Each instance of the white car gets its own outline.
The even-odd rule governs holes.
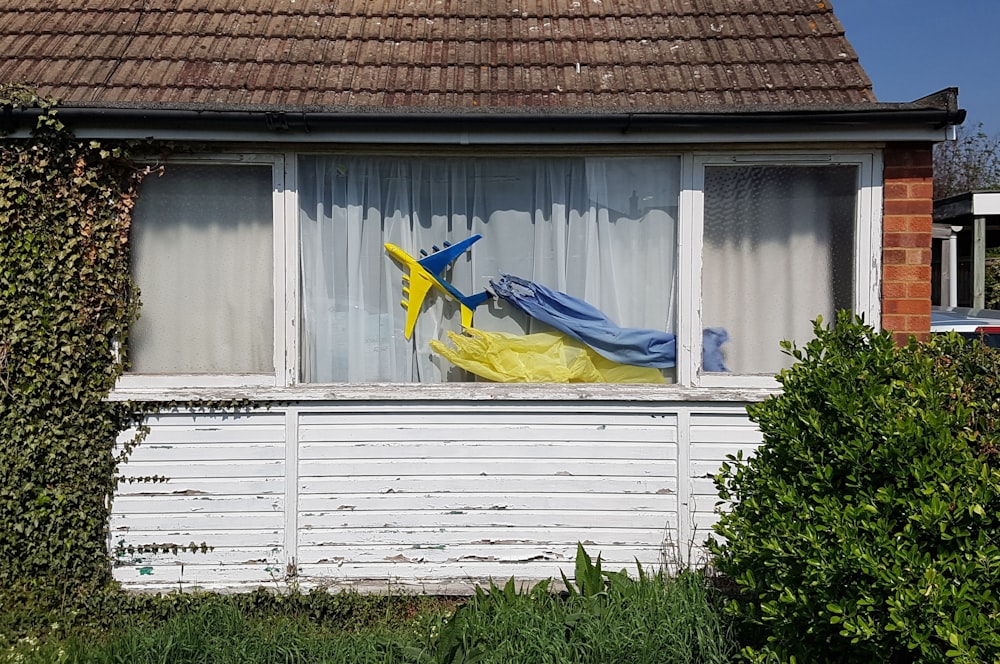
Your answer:
[[[933,307],[931,317],[931,333],[942,333],[950,331],[956,331],[962,336],[969,339],[980,339],[988,346],[994,348],[1000,348],[1000,310],[973,309],[952,307]]]

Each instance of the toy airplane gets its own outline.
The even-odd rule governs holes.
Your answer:
[[[442,276],[445,269],[474,243],[483,237],[477,234],[454,244],[444,242],[444,248],[433,246],[433,253],[429,254],[421,250],[424,257],[418,260],[390,242],[384,245],[388,254],[408,270],[408,274],[403,275],[403,290],[404,299],[400,302],[407,311],[404,333],[406,338],[410,339],[425,297],[432,286],[455,299],[459,303],[463,328],[471,328],[473,310],[488,299],[489,295],[486,291],[468,296],[464,295]]]

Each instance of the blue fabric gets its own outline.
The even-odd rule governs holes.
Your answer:
[[[533,282],[510,275],[502,274],[500,279],[489,281],[495,293],[528,315],[588,345],[605,358],[623,364],[660,368],[674,367],[676,355],[675,338],[673,334],[650,329],[619,327],[599,310],[584,301]]]
[[[722,345],[730,339],[728,333],[724,328],[717,327],[703,329],[702,362],[702,369],[707,372],[729,372],[728,368],[725,366],[723,356],[721,350]]]
[[[605,358],[623,364],[663,369],[674,367],[676,363],[676,335],[658,330],[638,328],[621,328],[600,311],[585,301],[516,276],[501,274],[500,279],[489,281],[495,293],[526,314],[588,345]],[[726,372],[721,347],[730,337],[724,328],[715,327],[703,329],[703,370],[710,372]]]

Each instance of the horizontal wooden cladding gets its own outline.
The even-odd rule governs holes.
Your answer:
[[[195,551],[179,548],[177,553],[163,552],[144,554],[127,554],[116,556],[113,565],[117,567],[128,567],[150,565],[161,566],[210,567],[222,565],[239,565],[251,567],[273,567],[282,563],[283,551],[281,546],[261,547],[217,546]]]
[[[122,512],[120,506],[116,503],[110,522],[110,527],[113,541],[119,534],[135,531],[150,531],[170,534],[176,532],[203,533],[194,539],[199,542],[207,536],[214,538],[208,544],[224,544],[225,533],[232,531],[268,531],[284,528],[284,513],[276,511],[227,513],[223,512],[160,512],[154,509],[127,513]],[[133,544],[148,544],[150,540],[134,540]],[[155,504],[159,499],[144,499],[148,502]]]
[[[225,548],[254,548],[260,551],[267,551],[283,548],[283,530],[279,527],[269,529],[259,528],[247,530],[228,530],[214,529],[211,533],[212,543],[206,537],[206,532],[193,529],[157,529],[155,524],[149,524],[155,526],[148,530],[132,529],[128,532],[128,540],[121,533],[112,535],[112,547],[129,545],[129,540],[136,543],[156,543],[162,545],[176,546],[180,549],[189,546],[193,543],[199,546],[203,543],[207,546],[221,550]]]
[[[489,563],[493,566],[489,573],[495,577],[521,575],[524,563],[548,562],[550,566],[535,579],[559,575],[560,570],[571,575],[577,544],[581,542],[592,556],[600,555],[613,570],[616,565],[626,565],[633,569],[636,559],[646,567],[655,566],[674,556],[672,547],[657,540],[650,542],[649,532],[639,529],[579,527],[575,528],[519,528],[514,532],[485,535],[482,529],[473,527],[369,530],[361,529],[304,533],[300,538],[298,565],[301,574],[308,576],[324,566],[351,564],[383,564],[385,576],[407,575],[406,566],[428,563],[443,565],[457,574],[465,573],[464,565]]]
[[[676,433],[675,427],[646,425],[634,423],[630,426],[618,426],[601,423],[553,424],[542,422],[524,423],[528,418],[523,417],[503,423],[492,423],[488,421],[472,421],[465,423],[453,423],[385,422],[374,425],[359,426],[350,422],[316,425],[306,416],[300,429],[299,438],[303,444],[320,442],[393,441],[418,443],[423,440],[486,442],[550,442],[569,441],[578,442],[599,441],[606,444],[618,442],[674,442]],[[308,453],[308,447],[302,449]]]
[[[699,498],[698,512],[706,511],[704,505],[717,495],[713,479],[729,456],[742,452],[745,459],[752,455],[761,442],[761,433],[754,423],[741,413],[729,414],[693,414],[691,418],[690,436],[691,441],[689,475],[692,498]],[[707,511],[714,511],[713,503]]]
[[[691,418],[690,436],[691,440],[689,473],[692,498],[698,501],[696,512],[714,512],[714,501],[717,496],[713,478],[719,471],[729,455],[735,455],[740,452],[747,458],[752,455],[761,442],[761,432],[742,412],[729,414],[693,414]]]
[[[286,483],[285,462],[287,433],[284,413],[254,412],[250,413],[168,413],[149,418],[150,433],[120,469],[126,480],[119,484],[111,524],[113,534],[125,534],[129,544],[138,545],[158,539],[145,539],[141,533],[182,531],[191,533],[191,540],[221,547],[233,545],[230,537],[218,531],[283,530]],[[167,478],[163,481],[126,481],[130,478]]]
[[[709,443],[719,443],[729,447],[747,445],[756,447],[761,441],[761,435],[755,424],[750,421],[745,413],[732,413],[730,414],[693,414],[691,418],[690,436],[692,444]]]
[[[323,478],[381,476],[401,477],[406,476],[425,476],[442,481],[440,476],[452,476],[473,475],[478,476],[507,475],[617,477],[666,477],[676,466],[670,461],[563,458],[536,459],[529,457],[520,459],[498,458],[439,459],[435,458],[422,458],[399,460],[341,459],[309,460],[300,462],[300,473],[308,477]]]
[[[280,413],[260,412],[234,414],[224,413],[172,413],[153,416],[148,419],[149,433],[133,452],[121,469],[125,476],[141,477],[155,475],[171,478],[211,477],[284,477],[285,442],[287,435],[284,415]],[[132,434],[128,431],[121,439],[128,439]],[[221,487],[212,493],[220,493],[225,490]],[[123,485],[122,489],[128,492],[128,485]]]
[[[710,478],[727,455],[741,449],[750,455],[761,437],[740,407],[726,404],[692,408],[684,418],[691,430],[679,433],[679,409],[638,403],[496,403],[435,402],[357,402],[302,403],[234,416],[230,413],[167,413],[150,419],[151,432],[122,470],[127,477],[166,477],[166,481],[121,482],[110,523],[112,548],[152,544],[177,546],[178,553],[120,554],[113,574],[128,587],[154,589],[194,587],[239,589],[284,582],[293,562],[299,584],[376,589],[398,583],[414,589],[449,589],[487,579],[558,579],[561,570],[571,575],[577,542],[605,561],[605,568],[658,568],[679,561],[679,525],[689,523],[694,536],[684,546],[700,546],[715,518],[715,497]],[[211,550],[192,552],[183,548],[204,543]]]
[[[299,430],[298,562],[301,575],[322,574],[323,565],[372,562],[390,565],[379,572],[386,576],[410,577],[414,565],[430,561],[455,570],[469,562],[488,565],[492,576],[523,574],[525,562],[547,561],[543,576],[558,575],[559,563],[572,560],[577,541],[589,540],[597,549],[631,547],[623,559],[631,561],[639,551],[644,562],[656,562],[664,531],[677,521],[677,416],[631,410],[612,412],[566,412],[486,408],[459,412],[407,412],[388,417],[370,414],[303,413]]]
[[[286,570],[283,519],[269,520],[252,513],[247,516],[228,513],[211,515],[207,520],[191,515],[145,515],[138,518],[119,515],[112,519],[111,538],[112,565],[116,580],[143,585],[163,583],[201,583],[207,580],[218,582],[222,579],[229,579],[238,583],[260,583],[283,578]],[[156,545],[156,553],[141,550]]]
[[[637,408],[593,409],[576,405],[568,406],[557,404],[536,404],[534,408],[505,405],[501,408],[484,406],[470,408],[466,405],[454,407],[424,405],[389,413],[371,409],[343,412],[302,412],[299,427],[306,433],[312,428],[333,427],[347,431],[358,429],[424,429],[460,430],[470,426],[520,430],[536,427],[546,430],[550,428],[607,431],[617,427],[669,429],[677,426],[676,414],[641,410]]]
[[[522,438],[515,440],[498,440],[493,429],[483,431],[474,440],[436,440],[350,441],[313,443],[300,441],[299,458],[305,462],[330,458],[347,459],[398,460],[402,463],[421,458],[449,459],[466,458],[482,459],[529,458],[543,459],[578,458],[612,460],[623,459],[672,460],[676,458],[676,446],[673,441],[634,442],[598,439],[594,440],[536,440],[541,436],[536,429],[526,430]],[[300,471],[308,473],[310,467],[304,466]]]
[[[213,479],[218,481],[217,491],[222,488],[227,479],[271,479],[284,477],[284,458],[251,459],[243,459],[236,463],[230,458],[204,459],[199,451],[184,451],[175,449],[170,452],[165,452],[158,458],[142,458],[146,455],[137,453],[130,461],[119,469],[127,479],[120,484],[119,493],[128,493],[134,484],[127,481],[128,477],[141,477],[156,476],[167,477],[169,481],[166,485],[159,485],[156,491],[166,486],[172,487],[172,491],[187,485],[186,479]]]
[[[282,444],[285,439],[285,426],[284,415],[280,413],[262,412],[235,415],[224,413],[175,413],[150,416],[145,423],[151,428],[136,450],[152,447],[213,443],[218,444],[233,443]],[[124,441],[130,438],[134,432],[127,432],[121,436]]]
[[[359,511],[411,510],[415,509],[469,511],[484,510],[598,510],[612,506],[623,512],[637,510],[666,511],[666,506],[673,500],[667,495],[637,495],[545,493],[526,494],[435,492],[428,491],[417,497],[404,494],[382,494],[374,495],[358,494],[304,495],[299,498],[300,520],[313,518],[318,521],[323,517],[336,520],[336,512]],[[163,500],[183,500],[168,498]]]
[[[303,512],[299,514],[300,538],[311,538],[310,531],[318,538],[335,539],[341,529],[371,528],[376,530],[385,529],[439,528],[473,527],[491,530],[489,535],[483,534],[481,538],[512,538],[521,528],[566,528],[571,529],[590,528],[595,529],[627,526],[659,533],[676,525],[676,513],[669,507],[673,502],[665,501],[665,511],[633,511],[626,514],[608,504],[595,509],[577,507],[555,511],[535,507],[521,510],[497,509],[413,509],[402,511],[392,509],[361,511],[346,509],[332,514],[328,512]]]
[[[574,413],[502,412],[486,409],[477,412],[404,414],[388,420],[364,415],[303,414],[299,432],[300,524],[316,521],[305,512],[323,513],[335,523],[337,515],[328,513],[330,500],[348,506],[335,511],[441,508],[459,511],[511,509],[600,509],[609,504],[621,509],[676,510],[676,418],[628,413]],[[647,496],[640,503],[618,507],[618,496]],[[322,519],[312,525],[323,527]]]
[[[427,562],[401,562],[359,563],[351,561],[331,561],[326,563],[306,565],[299,568],[298,581],[305,587],[337,587],[339,581],[346,587],[361,586],[371,590],[381,589],[390,592],[399,584],[409,582],[409,586],[419,592],[427,592],[437,586],[437,582],[453,582],[466,593],[474,582],[486,586],[491,579],[502,585],[510,577],[520,582],[547,579],[559,580],[561,570],[572,579],[573,561],[544,561],[534,560],[509,563],[500,567],[496,562],[468,560],[446,564]],[[619,564],[603,565],[602,557],[602,566],[605,570],[636,569],[634,560],[623,561]],[[420,580],[413,584],[412,579]]]
[[[167,425],[162,428],[154,426],[145,440],[140,443],[139,449],[143,448],[212,443],[217,444],[241,443],[246,444],[280,444],[284,442],[285,425],[247,426],[238,425],[226,426],[221,422],[209,422],[202,426],[187,426]]]
[[[477,492],[487,492],[499,494],[541,493],[624,494],[673,494],[676,490],[675,474],[647,478],[598,476],[591,470],[589,476],[561,475],[557,472],[551,475],[531,474],[490,476],[484,472],[474,476],[458,476],[445,478],[422,475],[390,477],[355,477],[348,479],[341,477],[319,477],[300,480],[299,487],[300,495],[321,494],[325,495],[368,494],[395,494],[426,495],[435,483],[447,485],[435,491],[443,494]]]
[[[525,584],[545,579],[554,579],[558,585],[561,571],[569,578],[573,578],[573,558],[561,560],[528,559],[500,564],[496,561],[469,559],[445,563],[422,561],[402,562],[371,562],[331,561],[327,563],[305,565],[299,568],[298,580],[302,587],[361,587],[374,591],[381,590],[391,592],[395,589],[406,588],[416,592],[434,592],[444,588],[454,592],[468,592],[474,583],[486,587],[492,581],[500,585],[510,578]],[[636,557],[646,572],[654,572],[667,568],[674,562],[671,552],[662,552],[656,548],[622,551],[622,559],[602,557],[602,567],[606,570],[636,572]],[[627,558],[628,553],[639,554]]]
[[[692,532],[692,562],[706,559],[705,540],[712,535],[712,526],[719,520],[719,513],[725,506],[720,500],[713,478],[720,470],[728,455],[735,455],[741,451],[745,459],[752,455],[761,442],[761,433],[755,424],[742,411],[727,413],[696,413],[691,416],[690,435],[691,439],[688,486],[689,516]]]
[[[275,563],[269,564],[240,565],[228,564],[184,565],[178,562],[172,563],[140,564],[116,567],[112,570],[114,578],[128,587],[155,590],[189,590],[195,588],[239,590],[251,590],[260,586],[270,586],[283,581],[285,572],[283,565]]]
[[[216,432],[239,430],[245,431],[267,429],[276,431],[283,427],[284,417],[283,412],[268,410],[233,411],[225,409],[219,411],[201,410],[167,412],[151,415],[147,420],[148,424],[160,430],[156,433],[165,433],[169,430],[178,431],[186,430]],[[155,433],[151,429],[150,436]]]
[[[574,542],[569,544],[555,543],[546,545],[538,544],[495,544],[403,546],[392,547],[378,546],[368,547],[346,546],[300,547],[299,567],[308,575],[310,565],[335,564],[339,562],[368,563],[422,563],[459,564],[464,562],[511,563],[547,561],[566,564],[565,570],[568,574],[572,569],[578,545]],[[633,564],[636,559],[643,563],[654,563],[659,561],[663,551],[659,546],[625,546],[603,545],[592,542],[584,546],[594,559],[599,553],[606,562]]]
[[[266,460],[283,460],[285,455],[284,442],[264,443],[219,443],[191,442],[183,445],[147,443],[139,446],[123,469],[133,475],[140,464],[151,462],[175,462],[179,460],[200,463],[207,461],[224,461],[230,463]]]
[[[696,536],[695,544],[699,545],[703,544],[708,537],[713,535],[712,526],[719,521],[720,514],[713,511],[702,511],[700,510],[693,513],[692,517]]]
[[[237,477],[233,478],[211,477],[179,478],[171,474],[166,481],[142,482],[121,482],[117,495],[123,497],[201,496],[216,495],[244,496],[267,495],[283,495],[285,490],[285,479],[279,475],[266,477],[258,476]],[[207,473],[204,467],[188,463],[187,467],[197,469],[202,473]]]
[[[218,513],[273,512],[283,512],[284,495],[254,495],[248,496],[210,495],[176,495],[156,496],[151,499],[144,496],[118,496],[114,502],[115,513],[124,514],[133,514],[140,513],[161,514]]]
[[[305,552],[310,549],[345,546],[393,546],[419,549],[446,546],[476,546],[488,549],[495,547],[519,545],[545,546],[580,542],[587,546],[603,542],[613,546],[649,546],[643,529],[634,527],[620,521],[615,527],[602,527],[581,525],[574,527],[544,527],[540,525],[521,527],[515,532],[505,533],[501,529],[494,537],[483,536],[481,528],[469,526],[431,526],[400,528],[363,527],[321,530],[303,530],[299,537],[300,560],[304,562],[312,560]]]

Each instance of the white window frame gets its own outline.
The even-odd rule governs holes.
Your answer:
[[[880,325],[881,239],[881,154],[874,152],[785,151],[780,153],[744,152],[716,153],[695,153],[691,155],[691,168],[682,191],[681,219],[680,226],[685,234],[681,244],[687,246],[688,270],[682,260],[679,272],[688,282],[678,286],[681,299],[678,314],[684,326],[686,358],[678,357],[678,365],[686,369],[686,384],[698,387],[777,389],[778,383],[774,376],[727,373],[705,373],[701,372],[702,342],[701,325],[704,213],[705,167],[738,165],[747,166],[760,165],[767,166],[852,165],[858,168],[853,260],[854,276],[853,311],[863,316],[866,322],[876,327]]]
[[[773,376],[701,373],[701,290],[705,167],[721,165],[790,165],[829,164],[858,166],[854,259],[854,311],[875,327],[880,325],[882,162],[881,151],[873,147],[870,151],[783,150],[779,153],[763,151],[701,151],[663,150],[662,156],[681,156],[681,177],[678,210],[677,356],[676,382],[664,385],[636,386],[611,384],[582,386],[462,383],[427,384],[305,383],[299,380],[299,318],[300,274],[298,236],[297,152],[246,154],[206,154],[171,158],[166,165],[183,163],[244,165],[265,164],[272,165],[274,373],[263,374],[188,374],[156,375],[127,373],[120,378],[113,398],[232,398],[297,399],[366,398],[377,399],[464,398],[468,399],[625,398],[676,400],[730,398],[775,391],[779,386]]]
[[[286,235],[283,229],[287,226],[285,197],[286,185],[285,172],[286,154],[209,154],[187,155],[169,159],[163,163],[168,169],[170,165],[184,164],[245,166],[258,165],[270,165],[272,169],[272,240],[273,340],[273,373],[194,374],[181,373],[173,374],[146,374],[127,372],[120,377],[116,386],[117,390],[169,390],[179,388],[245,388],[280,387],[287,372],[285,303],[287,290],[286,267],[296,263],[286,263]],[[155,173],[146,177],[158,177]]]

